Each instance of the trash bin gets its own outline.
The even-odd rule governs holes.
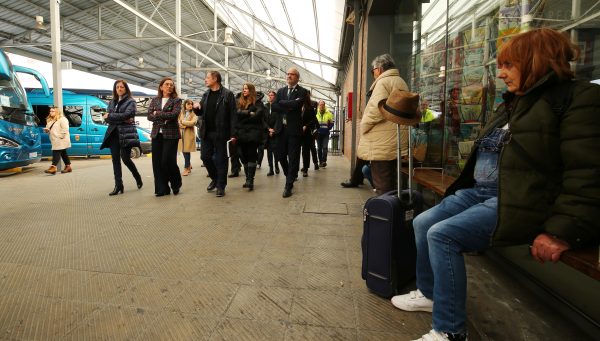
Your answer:
[[[339,143],[339,139],[340,135],[338,130],[332,130],[331,138],[331,149],[330,153],[333,155],[337,155],[340,154]]]

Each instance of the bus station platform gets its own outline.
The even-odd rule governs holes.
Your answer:
[[[430,313],[408,313],[394,308],[389,301],[370,294],[360,276],[362,221],[362,205],[373,193],[368,185],[350,189],[341,188],[340,183],[349,176],[349,163],[344,157],[330,156],[327,168],[309,172],[309,176],[298,178],[292,198],[282,199],[284,174],[267,177],[266,160],[257,172],[254,191],[243,190],[244,175],[229,180],[225,198],[219,198],[204,189],[210,182],[196,152],[192,154],[192,175],[183,178],[183,186],[178,196],[154,197],[151,158],[145,157],[134,160],[144,178],[144,186],[140,191],[124,166],[125,194],[109,197],[113,184],[111,160],[72,158],[73,173],[50,176],[43,173],[50,162],[41,162],[12,175],[0,173],[0,340],[366,340],[408,340],[417,338],[430,331]],[[485,256],[467,256],[469,340],[587,340],[589,336],[564,319]]]

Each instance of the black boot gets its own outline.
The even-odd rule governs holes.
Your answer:
[[[254,187],[254,179],[257,167],[256,164],[249,163],[248,166],[247,181],[248,185],[246,187],[250,190],[248,191],[252,191]]]
[[[246,175],[246,180],[244,184],[243,183],[243,188],[248,188],[249,182],[249,175],[248,164],[243,164],[244,171],[245,177]]]
[[[143,182],[141,177],[139,173],[133,175],[136,181],[137,187],[139,189],[141,189],[143,185]]]
[[[122,183],[119,184],[117,183],[114,188],[112,192],[109,193],[109,196],[113,196],[119,194],[119,191],[122,195],[124,191],[124,187]]]

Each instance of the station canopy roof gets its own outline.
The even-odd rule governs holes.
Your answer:
[[[62,61],[72,61],[73,68],[151,88],[155,88],[162,77],[176,75],[176,42],[182,45],[182,92],[194,97],[205,91],[204,78],[207,70],[218,70],[223,74],[229,68],[229,87],[234,91],[240,91],[244,82],[253,82],[261,92],[284,86],[286,69],[293,66],[300,70],[302,84],[311,90],[314,98],[335,101],[340,42],[346,9],[345,0],[181,0],[181,35],[176,35],[176,0],[62,0],[60,6],[62,33]],[[50,15],[49,0],[0,0],[0,47],[9,52],[46,61],[51,61]],[[232,28],[233,45],[224,45],[226,27]],[[44,18],[43,26],[36,22],[36,15]],[[217,16],[215,41],[215,6]],[[225,57],[228,53],[228,65]]]

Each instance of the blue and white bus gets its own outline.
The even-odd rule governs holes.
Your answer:
[[[3,50],[0,49],[0,170],[25,166],[40,161],[42,155],[41,142],[41,138],[36,121],[36,117],[31,106],[28,102],[25,91],[18,79],[14,68],[8,57]]]

